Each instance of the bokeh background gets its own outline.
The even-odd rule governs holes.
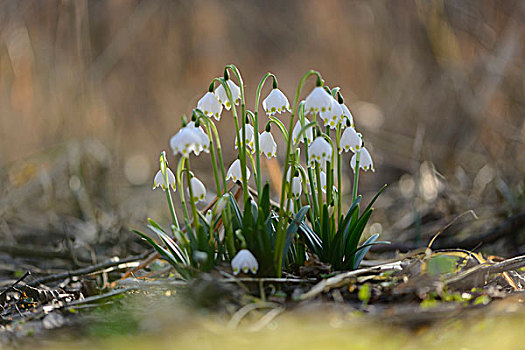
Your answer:
[[[524,45],[525,5],[524,1],[443,0],[366,1],[308,0],[286,1],[157,1],[120,0],[102,1],[68,0],[26,1],[6,0],[0,2],[0,171],[1,177],[0,223],[2,240],[17,240],[17,234],[37,231],[74,232],[86,242],[98,242],[110,231],[109,240],[118,243],[130,225],[142,225],[146,216],[168,217],[161,193],[151,192],[151,183],[158,166],[159,151],[168,148],[168,140],[179,128],[181,115],[190,113],[214,77],[221,75],[226,64],[235,63],[244,75],[249,109],[253,108],[255,88],[263,74],[269,71],[278,76],[280,87],[292,100],[300,76],[310,69],[320,70],[328,86],[339,86],[374,159],[376,172],[363,175],[361,188],[366,198],[386,182],[391,186],[379,203],[370,232],[383,232],[393,240],[425,241],[449,220],[472,208],[481,219],[464,218],[456,233],[468,225],[465,235],[522,211],[525,164],[525,72]],[[227,112],[218,124],[223,139],[227,163],[233,159],[233,121]],[[194,160],[198,175],[213,188],[207,156]],[[518,251],[523,243],[517,238],[507,245]],[[313,85],[311,81],[303,93],[303,98]],[[352,176],[346,163],[345,174]]]

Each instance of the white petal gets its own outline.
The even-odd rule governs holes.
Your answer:
[[[285,111],[290,111],[290,105],[288,100],[286,96],[278,89],[273,89],[262,103],[263,107],[267,115],[273,115],[276,113],[281,113]]]
[[[343,151],[348,152],[346,151],[352,150],[352,152],[356,152],[358,150],[362,147],[362,140],[358,133],[356,132],[354,128],[350,127],[346,128],[341,137],[340,142],[340,154]]]
[[[240,271],[244,271],[247,274],[250,270],[254,275],[257,271],[259,266],[257,261],[255,257],[249,250],[245,249],[241,249],[231,261],[231,265],[234,275],[237,275]]]
[[[206,115],[209,117],[213,116],[216,120],[220,120],[221,112],[222,114],[223,107],[220,101],[218,100],[216,95],[208,91],[198,102],[197,107],[199,109]]]
[[[329,111],[331,109],[333,97],[322,87],[319,86],[314,88],[310,94],[307,97],[305,101],[305,113],[316,113]]]
[[[292,134],[294,144],[298,142],[297,138],[302,128],[302,126],[300,120],[298,120],[294,128]],[[304,143],[304,135],[306,135],[306,137],[309,143],[311,143],[313,139],[313,136],[312,127],[309,127],[305,132],[299,141]],[[305,127],[310,121],[306,118],[305,118],[304,123]]]
[[[264,131],[260,136],[260,137],[259,143],[260,153],[265,155],[269,159],[276,156],[277,145],[271,133],[269,132]]]
[[[195,177],[193,177],[190,181],[193,193],[193,197],[192,200],[197,203],[204,200],[206,195],[206,189],[204,185],[200,180]],[[188,189],[188,195],[189,193],[189,187]]]

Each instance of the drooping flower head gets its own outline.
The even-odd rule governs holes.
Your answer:
[[[361,150],[356,152],[351,159],[351,160],[350,164],[355,173],[356,170],[357,156],[360,152],[360,157],[359,168],[363,169],[364,171],[368,171],[370,168],[374,173],[375,171],[372,159],[370,154],[366,148],[367,147],[362,147]]]
[[[295,176],[294,178],[293,176],[291,187],[292,185],[292,195],[294,199],[298,199],[300,196],[302,192],[302,182],[300,177],[299,176]]]
[[[304,137],[305,135],[310,144],[313,140],[313,134],[312,127],[309,127],[301,137],[300,140],[297,139],[302,128],[302,126],[300,120],[298,120],[292,132],[292,136],[294,144],[295,143],[300,142],[304,142]],[[305,118],[304,123],[305,127],[310,121],[307,118]]]
[[[342,110],[343,114],[343,125],[345,124],[345,120],[347,121],[350,127],[354,128],[354,122],[353,117],[350,111],[347,106],[343,103],[341,103],[340,106]]]
[[[245,249],[241,249],[235,256],[231,261],[231,265],[234,275],[238,274],[242,271],[245,273],[252,272],[250,273],[256,274],[259,266],[257,260],[253,254],[249,250]]]
[[[340,140],[340,154],[343,151],[347,152],[350,150],[355,153],[362,147],[362,139],[360,134],[356,132],[353,127],[347,127],[343,133]]]
[[[217,98],[215,94],[209,91],[198,101],[197,108],[200,109],[206,116],[210,117],[213,116],[216,120],[220,120],[221,115],[223,108],[222,104]]]
[[[277,145],[270,131],[264,131],[264,132],[260,134],[259,145],[259,149],[260,153],[265,155],[269,159],[276,156]]]
[[[330,161],[332,156],[332,148],[330,144],[322,136],[318,136],[312,143],[308,148],[309,154],[309,165],[314,166],[316,162],[322,164],[326,161]]]
[[[247,123],[245,126],[245,140],[244,144],[249,146],[252,151],[252,154],[254,151],[254,141],[255,143],[254,134],[254,129],[252,125]],[[238,140],[236,135],[234,146],[236,150],[237,148]],[[242,133],[243,131],[242,126],[239,130],[239,134],[242,138]]]
[[[326,182],[326,173],[323,171],[321,171],[320,174],[320,180],[321,188],[323,193],[326,193],[326,187],[327,189]]]
[[[274,87],[267,97],[262,101],[263,108],[268,115],[273,115],[276,113],[281,113],[286,111],[290,112],[290,105],[288,100],[286,96],[274,85]]]
[[[239,159],[236,159],[230,166],[227,172],[227,176],[226,179],[232,179],[234,183],[240,180],[241,180],[242,176],[241,168],[241,164]],[[249,179],[250,177],[250,172],[248,168],[246,168],[246,178]]]
[[[343,111],[341,108],[341,106],[336,100],[331,97],[332,101],[331,109],[323,112],[320,112],[320,116],[323,121],[324,125],[324,126],[328,126],[332,129],[335,129],[337,126],[343,119],[344,118]]]
[[[220,103],[228,110],[230,110],[232,106],[231,102],[228,97],[224,87],[221,83],[215,90],[215,94]],[[240,103],[241,91],[239,87],[235,83],[227,78],[226,83],[231,91],[233,102],[236,106]]]
[[[188,125],[180,129],[170,140],[170,145],[175,155],[180,154],[187,158],[192,151],[195,155],[199,155],[201,151],[209,152],[209,138],[200,127],[195,127],[195,123],[191,122]]]
[[[316,86],[312,91],[307,97],[305,101],[305,113],[316,113],[325,112],[331,110],[333,98],[331,96],[322,86]]]
[[[166,190],[166,182],[161,170],[159,170],[156,174],[154,178],[153,190],[159,187],[164,191]],[[175,182],[175,177],[173,173],[170,169],[166,167],[167,176],[168,182],[168,186],[172,187],[173,191],[176,191]]]
[[[190,199],[197,203],[204,200],[206,196],[206,189],[204,185],[198,178],[194,177],[192,177],[190,181],[190,185],[192,188],[193,194],[193,198]],[[189,188],[188,189],[188,195],[190,195]]]

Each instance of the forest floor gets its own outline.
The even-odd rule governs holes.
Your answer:
[[[524,319],[525,255],[521,255],[521,235],[525,222],[525,211],[520,203],[496,212],[493,205],[485,208],[494,215],[480,222],[466,220],[467,214],[443,214],[443,203],[450,203],[451,198],[444,195],[415,215],[407,208],[404,218],[392,224],[401,234],[392,231],[388,238],[393,244],[374,249],[358,270],[328,273],[325,266],[312,256],[307,267],[279,278],[259,278],[248,275],[233,277],[229,266],[221,266],[188,282],[179,279],[167,263],[129,231],[129,226],[138,225],[149,203],[141,199],[133,201],[129,196],[141,196],[140,190],[124,191],[110,184],[111,173],[108,161],[101,156],[100,144],[81,144],[65,157],[53,155],[20,164],[6,176],[10,188],[0,200],[0,228],[3,238],[0,244],[0,346],[23,348],[127,348],[225,348],[249,346],[253,348],[422,348],[525,348],[521,334]],[[404,237],[417,226],[406,217],[419,218],[417,238]],[[384,217],[389,217],[386,207]]]

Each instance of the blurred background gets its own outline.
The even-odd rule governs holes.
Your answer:
[[[310,69],[319,70],[330,87],[339,86],[375,161],[376,172],[363,174],[361,189],[367,200],[385,183],[391,185],[380,201],[369,232],[380,232],[393,241],[425,245],[432,235],[458,215],[472,208],[480,219],[465,215],[448,231],[456,243],[475,234],[490,234],[492,229],[516,216],[523,218],[523,203],[525,160],[525,70],[524,47],[525,3],[521,1],[443,0],[369,1],[306,0],[288,1],[153,1],[123,0],[101,1],[67,0],[27,1],[5,0],[0,2],[0,238],[5,243],[38,242],[43,232],[53,232],[67,242],[92,247],[99,242],[111,242],[110,254],[123,254],[134,248],[124,237],[132,236],[128,226],[143,227],[146,216],[169,219],[162,193],[150,191],[161,149],[168,150],[169,138],[178,130],[182,114],[189,115],[213,78],[221,75],[226,64],[234,63],[241,70],[246,84],[248,108],[253,109],[255,89],[262,75],[269,71],[277,75],[280,87],[292,100],[299,78]],[[512,238],[491,249],[507,254],[522,252],[525,241],[518,233],[524,222],[513,222]],[[233,122],[228,112],[218,124],[224,143],[226,163],[233,161]],[[213,190],[207,155],[194,160],[197,175]],[[313,80],[304,88],[303,99],[313,86]],[[351,177],[346,154],[345,174]],[[465,246],[473,250],[479,246],[471,242]],[[345,179],[345,191],[349,190],[349,180]]]

